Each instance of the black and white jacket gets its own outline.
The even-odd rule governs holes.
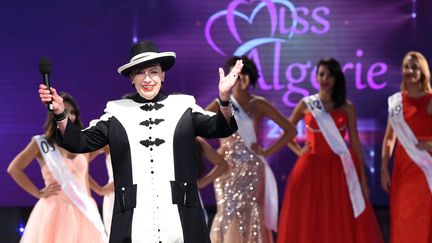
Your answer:
[[[58,132],[57,143],[72,152],[79,153],[94,151],[109,144],[111,155],[115,187],[115,200],[110,239],[110,243],[122,243],[126,242],[141,243],[155,242],[170,243],[178,242],[193,243],[203,243],[210,242],[209,236],[200,202],[196,183],[197,167],[195,136],[200,136],[209,138],[226,137],[236,132],[237,126],[233,117],[228,124],[221,112],[214,114],[207,113],[195,103],[195,99],[191,96],[183,95],[166,95],[161,92],[154,100],[148,101],[136,94],[133,98],[108,102],[104,114],[89,127],[81,131],[69,121],[63,137]]]

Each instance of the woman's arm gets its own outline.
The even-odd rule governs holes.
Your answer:
[[[210,144],[209,144],[203,139],[199,137],[195,138],[197,139],[202,147],[204,157],[208,159],[214,166],[212,170],[207,174],[200,179],[198,180],[197,185],[198,183],[198,188],[203,188],[207,186],[207,185],[211,183],[218,177],[228,169],[228,165],[224,158],[213,149]]]
[[[289,118],[289,120],[295,127],[297,123],[303,118],[305,113],[306,113],[307,109],[306,105],[302,99],[297,105]],[[295,154],[299,156],[305,152],[306,152],[310,149],[307,142],[304,147],[302,147],[297,143],[293,140],[290,140],[287,145]]]
[[[103,196],[109,193],[114,191],[114,184],[113,182],[109,182],[104,185],[105,186],[100,186],[98,182],[89,174],[88,176],[89,180],[89,185],[90,189],[100,196]],[[101,149],[87,154],[89,163],[100,154],[105,154],[106,157],[109,156],[109,146],[106,146]]]
[[[278,126],[282,128],[283,134],[278,140],[267,148],[262,151],[258,148],[256,152],[264,156],[269,156],[278,151],[282,148],[291,140],[295,137],[297,133],[296,129],[292,123],[284,116],[272,105],[268,101],[263,98],[256,98],[255,104],[253,104],[255,108],[259,110],[259,112],[268,117],[275,122]]]
[[[110,116],[108,114],[104,114],[100,120],[93,126],[83,131],[70,122],[68,116],[60,121],[57,121],[57,127],[61,134],[57,134],[57,144],[71,152],[76,153],[85,153],[97,150],[108,144],[109,125],[109,121]],[[52,102],[54,114],[62,114],[65,110],[63,99],[52,86],[49,91],[45,85],[41,84],[39,86],[39,94],[40,98],[43,103]]]
[[[109,193],[114,191],[114,184],[113,182],[109,182],[103,186],[101,186],[94,180],[92,176],[89,175],[89,181],[90,189],[100,196],[103,196]]]
[[[16,183],[28,193],[36,198],[48,197],[52,195],[55,195],[58,190],[60,190],[60,186],[58,183],[54,183],[48,186],[41,190],[39,190],[24,172],[25,168],[35,159],[39,152],[39,150],[36,142],[33,138],[28,145],[15,157],[9,165],[7,171]]]
[[[243,63],[242,60],[237,60],[234,66],[231,70],[230,73],[225,76],[224,70],[221,68],[219,68],[219,76],[220,78],[218,87],[219,89],[219,98],[223,101],[229,101],[232,88],[234,86],[238,79],[238,77],[243,67]],[[220,105],[220,110],[221,112],[224,116],[228,123],[229,122],[230,122],[232,114],[231,110],[229,106],[224,106]]]
[[[219,108],[219,105],[216,100],[213,100],[205,109],[205,110],[215,112],[217,112]]]
[[[360,175],[360,180],[364,195],[367,199],[369,196],[369,190],[367,182],[367,179],[364,166],[364,158],[360,142],[358,135],[357,126],[357,117],[355,109],[352,103],[349,103],[344,106],[344,109],[347,115],[348,119],[348,129],[350,141],[350,143],[358,160],[357,160],[359,164],[358,166]]]
[[[105,151],[105,146],[104,148],[88,153],[88,159],[89,163],[92,161],[101,154],[103,154]]]
[[[431,152],[432,152],[432,141],[428,141],[423,140],[425,141],[419,141],[418,145],[417,143],[417,148],[421,150],[425,150]],[[427,107],[427,114],[432,115],[432,99],[430,99],[430,100]]]
[[[418,149],[427,151],[432,152],[432,141],[419,141],[419,144],[418,142],[417,147]]]
[[[381,159],[381,185],[384,191],[388,192],[390,191],[391,183],[391,179],[388,167],[389,163],[390,157],[393,151],[396,139],[396,136],[393,130],[389,121],[387,123],[386,131],[384,137],[382,146]]]
[[[310,149],[309,143],[307,140],[302,148],[296,141],[292,140],[288,142],[287,146],[298,156],[300,156],[305,153],[309,151]]]

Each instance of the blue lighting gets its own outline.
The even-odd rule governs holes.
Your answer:
[[[370,150],[370,154],[369,152],[370,157],[374,157],[375,155],[375,151],[374,150]]]
[[[306,136],[305,123],[303,118],[302,120],[301,120],[297,123],[296,128],[298,134],[297,137],[304,137]]]
[[[272,139],[279,138],[283,131],[274,121],[270,120],[267,121],[267,126],[269,127],[269,131],[267,135],[267,139],[268,138]]]
[[[17,230],[20,234],[20,236],[22,236],[25,230],[24,226],[21,224],[20,223]]]
[[[416,13],[414,11],[411,15],[412,18],[416,18]]]
[[[375,172],[375,168],[372,166],[369,168],[370,172],[370,173],[374,173]]]

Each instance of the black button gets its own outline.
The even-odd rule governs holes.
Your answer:
[[[154,162],[153,158],[152,160],[151,158],[151,162]]]
[[[150,135],[149,139],[151,140],[152,138]]]
[[[150,129],[152,129],[151,125],[149,128]]]
[[[151,174],[154,174],[154,171],[151,171]]]
[[[153,148],[150,148],[150,151],[153,151]]]

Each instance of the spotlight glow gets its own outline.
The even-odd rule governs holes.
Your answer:
[[[23,224],[21,222],[18,226],[17,231],[19,232],[20,236],[22,236],[25,230],[25,228]]]

